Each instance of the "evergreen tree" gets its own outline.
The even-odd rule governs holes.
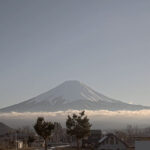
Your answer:
[[[77,141],[77,146],[78,150],[80,149],[80,143],[79,145],[80,140],[89,135],[90,133],[91,123],[90,125],[89,120],[85,114],[85,112],[83,111],[78,114],[80,115],[73,114],[72,116],[68,115],[68,117],[66,121],[67,133],[68,135],[75,136]]]
[[[45,143],[45,150],[47,150],[47,140],[51,135],[52,131],[54,128],[54,124],[51,122],[45,122],[44,118],[42,117],[38,117],[36,122],[34,126],[34,128],[37,134],[43,138]]]

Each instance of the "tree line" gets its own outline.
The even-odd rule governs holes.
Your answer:
[[[76,139],[77,146],[78,150],[80,150],[80,144],[79,142],[84,138],[88,136],[89,136],[90,132],[91,125],[88,118],[85,114],[85,111],[83,111],[78,114],[76,114],[68,115],[66,121],[66,133],[70,136],[74,136]],[[36,122],[34,126],[34,128],[37,134],[44,139],[45,146],[45,150],[47,150],[47,140],[51,137],[52,131],[53,131],[55,126],[53,122],[51,122],[45,121],[43,117],[38,117]]]

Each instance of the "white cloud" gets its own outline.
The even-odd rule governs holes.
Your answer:
[[[126,110],[118,111],[99,110],[95,111],[89,110],[84,111],[89,118],[92,123],[94,128],[110,128],[123,127],[127,125],[128,124],[135,124],[140,126],[143,125],[150,125],[149,121],[150,119],[150,110],[129,111]],[[13,126],[19,126],[23,125],[30,124],[30,125],[34,123],[37,117],[41,116],[45,117],[46,120],[57,121],[61,122],[65,127],[65,121],[67,117],[67,115],[74,113],[78,113],[81,111],[75,110],[69,110],[67,111],[47,112],[27,112],[21,113],[17,112],[5,113],[0,113],[0,120],[4,122]]]

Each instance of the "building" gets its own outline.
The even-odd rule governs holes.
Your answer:
[[[123,141],[113,134],[108,134],[106,135],[99,140],[99,142],[97,150],[131,150],[131,148]]]
[[[135,140],[135,150],[150,150],[150,137],[136,137]]]
[[[99,139],[101,139],[102,134],[101,130],[92,130],[91,129],[90,134],[87,139],[83,139],[82,142],[82,147],[85,147],[83,148],[88,147],[96,147],[98,145],[99,141]]]

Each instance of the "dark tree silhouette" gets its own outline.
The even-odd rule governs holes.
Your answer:
[[[78,150],[80,150],[80,143],[79,145],[80,140],[89,135],[90,133],[91,123],[90,125],[89,120],[85,114],[85,112],[83,111],[78,114],[80,115],[73,114],[72,116],[68,115],[68,117],[66,121],[67,133],[68,135],[75,136],[77,141],[77,146]]]
[[[28,136],[27,142],[29,146],[31,146],[31,142],[32,144],[35,140],[34,136]]]
[[[52,131],[54,128],[54,124],[51,122],[45,122],[44,118],[42,117],[38,117],[36,123],[35,122],[34,128],[37,134],[43,138],[45,143],[45,150],[47,150],[47,139],[50,138]]]

